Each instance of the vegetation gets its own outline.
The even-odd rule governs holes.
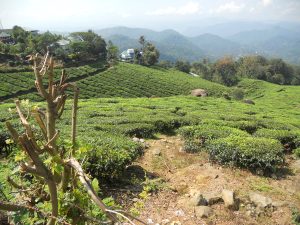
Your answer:
[[[260,138],[259,133],[266,130],[276,134],[279,129],[279,136],[262,136],[271,139],[284,140],[288,137],[292,137],[296,146],[299,135],[300,122],[297,118],[299,114],[297,106],[294,101],[300,93],[298,87],[273,85],[263,81],[251,80],[245,80],[239,85],[244,91],[246,97],[255,98],[256,105],[249,105],[239,101],[225,99],[212,97],[202,98],[178,96],[163,98],[110,98],[83,100],[79,102],[78,129],[78,148],[87,155],[86,162],[84,166],[90,173],[99,178],[118,177],[124,168],[141,154],[141,146],[127,138],[135,136],[146,138],[153,137],[157,132],[166,133],[171,133],[180,127],[189,151],[199,151],[202,147],[206,148],[211,140],[225,138],[231,134],[242,137]],[[121,68],[136,74],[143,74],[147,72],[158,72],[160,71],[135,65],[121,63],[116,66],[117,70]],[[14,116],[7,112],[7,108],[13,106],[4,104],[0,108],[0,115],[3,122],[8,119],[16,120]],[[69,118],[63,116],[60,124],[61,135],[68,135]],[[213,90],[219,88],[227,88],[203,80],[201,87],[210,90],[210,84]],[[193,82],[198,79],[180,73],[180,79]],[[79,83],[83,96],[91,98],[85,91],[86,89]],[[70,103],[66,103],[65,114],[69,114],[71,109]],[[108,70],[98,77],[105,81],[105,75],[112,70]],[[115,96],[115,92],[108,92],[104,97]],[[175,77],[174,73],[167,76],[167,72],[161,73],[166,77]],[[124,71],[120,70],[120,77],[125,75]],[[283,88],[285,89],[284,94],[277,91]],[[0,122],[3,131],[5,127]],[[231,113],[227,113],[230,106]],[[115,71],[114,76],[119,76]],[[281,113],[284,108],[286,113]],[[267,97],[257,97],[263,95]],[[183,127],[189,125],[193,127]],[[274,105],[275,100],[278,104]]]
[[[42,99],[35,93],[34,77],[32,75],[32,71],[25,70],[25,72],[22,71],[18,72],[12,71],[14,72],[5,72],[1,73],[0,78],[0,101],[3,100],[12,99],[21,94],[25,92],[34,93],[30,95],[29,99],[38,101]],[[105,66],[101,63],[96,64],[92,64],[79,67],[75,67],[67,68],[66,71],[69,74],[68,79],[71,80],[76,80],[84,78],[89,76],[100,71],[104,70]],[[55,68],[54,73],[54,78],[57,82],[60,75],[60,70]]]
[[[70,58],[72,59],[76,59],[80,61],[90,61],[91,59],[95,59],[106,60],[107,54],[106,44],[105,40],[95,33],[93,31],[89,30],[88,32],[77,32],[71,33],[71,37],[75,40],[71,42],[70,47]]]
[[[75,32],[70,34],[71,40],[66,40],[62,36],[53,34],[48,31],[44,33],[40,34],[29,32],[31,31],[26,31],[22,28],[18,26],[14,26],[11,33],[12,38],[13,42],[7,44],[0,42],[0,52],[7,54],[18,55],[20,56],[19,60],[21,64],[27,64],[26,60],[26,56],[32,54],[38,53],[43,54],[49,49],[54,56],[58,59],[62,60],[65,62],[75,61],[80,62],[85,62],[93,60],[100,60],[105,61],[107,56],[106,42],[97,34],[90,30],[87,32]],[[68,43],[65,45],[60,45],[58,40],[64,40]],[[9,61],[11,64],[15,64],[17,62]]]
[[[159,97],[177,95],[185,95],[189,94],[191,90],[198,88],[205,88],[210,96],[221,96],[223,92],[229,92],[228,88],[203,79],[191,77],[183,73],[173,69],[167,70],[163,70],[160,68],[152,68],[124,63],[120,63],[109,69],[103,72],[101,72],[107,68],[101,63],[77,67],[72,67],[65,69],[70,75],[68,80],[76,80],[81,92],[80,98],[111,97]],[[35,93],[34,80],[30,72],[23,72],[19,73],[3,73],[0,77],[0,100],[10,101],[18,94],[20,99],[28,99],[34,101],[39,101],[40,97]],[[55,77],[59,76],[59,70],[55,70]]]
[[[106,56],[108,64],[112,66],[116,64],[118,60],[118,52],[119,52],[118,48],[114,45],[113,44],[110,40],[107,45],[107,58]]]
[[[146,67],[138,65],[123,63],[119,63],[111,68],[103,71],[103,64],[91,65],[76,68],[72,67],[66,69],[70,74],[69,81],[76,81],[81,91],[81,99],[78,106],[78,140],[76,145],[77,153],[75,157],[81,162],[83,167],[92,177],[102,181],[118,178],[126,168],[144,152],[141,144],[134,142],[131,137],[148,138],[155,137],[156,133],[174,134],[178,128],[186,142],[186,150],[191,152],[208,151],[211,159],[222,164],[231,165],[252,169],[260,168],[265,171],[273,170],[282,164],[284,157],[283,153],[284,145],[288,142],[293,142],[290,146],[297,156],[300,139],[299,105],[296,100],[300,93],[299,87],[273,84],[263,81],[242,78],[237,87],[231,88],[180,72],[174,69],[164,69],[157,67]],[[18,119],[13,110],[7,111],[14,106],[10,103],[0,104],[0,132],[6,145],[11,144],[7,141],[7,134],[4,122],[8,120],[14,125]],[[22,90],[26,91],[30,90],[34,91],[33,80],[25,70],[18,73],[2,73],[4,81],[10,80],[12,84],[19,84],[27,74],[28,80],[23,81],[27,86]],[[72,102],[66,101],[65,112],[60,119],[57,127],[60,131],[60,137],[67,137],[70,132],[70,124],[69,116],[72,110]],[[88,199],[82,195],[83,189],[78,188],[74,194],[62,199],[68,208],[74,202],[92,207],[88,210],[94,210],[93,206],[87,203]],[[22,154],[16,149],[10,154],[8,168],[3,169],[0,173],[7,173],[15,164],[14,159],[23,160]],[[194,88],[202,88],[208,91],[209,97],[201,98],[186,96]],[[24,93],[17,97],[33,100],[39,100],[34,93]],[[73,148],[69,140],[61,139],[57,144],[68,149]],[[28,109],[47,107],[42,103],[34,103],[26,102]],[[12,102],[11,94],[19,94],[18,90],[11,88],[13,91],[2,95],[7,101]],[[103,220],[102,214],[95,209],[95,214],[91,211],[91,215]],[[246,104],[240,99],[253,99],[254,105]],[[231,72],[221,66],[218,74]],[[4,193],[8,195],[8,187],[2,184]],[[3,89],[5,82],[1,82],[0,90],[11,91],[7,89]],[[54,69],[55,81],[60,71]],[[5,176],[0,176],[0,183],[5,183]],[[19,133],[22,128],[18,125],[14,127]],[[224,94],[228,94],[230,98],[224,98]],[[51,209],[46,205],[45,210]]]
[[[244,56],[235,61],[229,57],[224,57],[218,60],[214,63],[210,63],[206,60],[199,62],[193,63],[191,67],[191,71],[202,76],[205,79],[211,80],[225,85],[230,86],[237,84],[237,82],[243,78],[247,78],[263,80],[273,83],[279,84],[298,85],[300,84],[300,71],[298,67],[290,65],[281,59],[267,59],[261,56]]]
[[[43,53],[45,53],[46,49],[51,45],[55,43],[61,38],[59,35],[55,35],[49,32],[46,32],[40,35],[29,32],[18,26],[14,26],[11,33],[14,43],[13,45],[7,44],[0,42],[0,52],[14,54],[21,54],[22,58],[30,54],[38,52]]]
[[[142,65],[149,66],[151,66],[157,63],[160,55],[159,52],[153,44],[149,42],[147,42],[144,36],[141,36],[139,39],[139,43],[141,44],[141,48],[139,49],[135,49],[135,63]]]
[[[180,60],[176,61],[176,62],[174,66],[177,70],[187,73],[189,73],[191,68],[190,63],[186,61],[183,61]]]
[[[208,151],[211,159],[216,161],[222,164],[226,164],[253,169],[274,170],[277,166],[282,164],[284,160],[283,156],[282,147],[278,141],[270,139],[262,138],[245,137],[237,136],[229,136],[229,137],[213,140],[209,143],[208,147]]]
[[[54,62],[53,58],[49,56],[49,51],[41,60],[36,56],[32,56],[38,92],[45,101],[46,109],[37,107],[26,109],[22,108],[20,101],[16,100],[16,108],[17,116],[20,120],[23,129],[22,134],[14,128],[10,122],[6,122],[6,125],[14,142],[17,146],[14,165],[18,168],[7,177],[7,182],[20,194],[14,195],[13,201],[9,201],[5,193],[1,187],[1,192],[5,197],[1,196],[0,209],[11,212],[18,212],[12,216],[14,224],[23,223],[27,224],[40,223],[50,225],[54,225],[58,222],[68,224],[84,224],[88,221],[89,224],[101,223],[108,219],[113,223],[118,223],[119,221],[113,210],[107,208],[107,207],[98,196],[99,184],[97,179],[91,181],[75,157],[82,157],[83,151],[77,152],[76,143],[76,131],[79,88],[73,83],[66,83],[66,75],[64,69],[62,72],[60,82],[56,84],[53,82],[54,78],[53,68]],[[58,131],[56,125],[63,113],[67,96],[65,92],[67,87],[74,89],[74,101],[72,106],[71,129],[71,145],[58,145]],[[46,89],[43,80],[46,76],[48,85]],[[35,126],[30,123],[28,119],[35,120]],[[91,199],[94,204],[89,203]]]

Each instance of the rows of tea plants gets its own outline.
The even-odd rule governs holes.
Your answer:
[[[184,73],[174,70],[167,70],[154,68],[150,68],[131,64],[120,63],[116,66],[106,71],[78,82],[78,85],[81,90],[81,98],[115,97],[148,97],[155,96],[160,97],[178,95],[185,95],[190,94],[190,91],[197,88],[202,88],[208,91],[209,95],[220,96],[229,89],[221,85],[199,78],[192,77]]]
[[[243,89],[245,93],[255,101],[255,105],[250,106],[242,104],[228,106],[227,111],[231,113],[224,114],[222,104],[219,104],[215,111],[220,112],[220,116],[211,116],[211,107],[206,107],[207,115],[198,125],[180,128],[179,132],[185,140],[185,147],[187,151],[197,152],[200,151],[208,151],[211,159],[223,164],[227,164],[254,169],[260,169],[266,171],[271,171],[283,163],[284,153],[296,152],[300,145],[300,103],[298,97],[300,94],[300,89],[294,86],[283,86],[271,84],[263,81],[248,80],[244,80],[238,85]]]
[[[8,98],[12,98],[11,96],[15,97],[19,93],[25,92],[29,92],[29,94],[24,96],[20,95],[19,98],[25,97],[31,100],[41,100],[37,97],[34,83],[35,79],[33,71],[28,72],[24,72],[14,72],[0,73],[0,100],[8,100]],[[68,75],[69,79],[79,79],[95,72],[103,70],[103,65],[97,64],[99,65],[91,65],[93,66],[88,65],[77,67],[65,68]],[[61,69],[57,69],[54,71],[56,79],[59,79],[61,71]]]
[[[204,148],[214,153],[211,158],[221,163],[247,167],[252,164],[263,169],[272,168],[282,162],[284,145],[288,148],[296,148],[299,144],[300,129],[299,110],[300,105],[298,98],[300,90],[290,87],[285,87],[285,94],[277,91],[281,86],[273,85],[271,87],[260,91],[273,98],[263,97],[255,99],[255,105],[245,104],[245,102],[213,97],[201,98],[186,96],[178,96],[159,98],[113,98],[83,99],[79,100],[78,123],[78,129],[79,151],[86,152],[86,158],[82,160],[87,170],[94,176],[111,177],[117,176],[121,172],[141,154],[141,146],[137,143],[133,142],[131,138],[135,136],[141,138],[152,138],[158,133],[174,134],[178,128],[188,131],[187,134],[180,132],[186,140],[192,151],[198,151]],[[61,119],[60,132],[60,137],[69,137],[71,132],[70,128],[71,102],[67,102],[65,116]],[[13,121],[15,117],[6,110],[14,105],[3,103],[0,107],[0,130],[4,130],[3,122],[8,119]]]

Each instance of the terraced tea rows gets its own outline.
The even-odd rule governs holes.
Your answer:
[[[103,72],[103,66],[86,66],[75,68],[68,68],[67,72],[71,81],[76,81],[81,91],[80,98],[119,97],[133,98],[136,97],[149,97],[154,96],[159,97],[179,95],[185,95],[189,94],[191,90],[198,88],[206,89],[211,96],[221,96],[222,93],[229,92],[228,88],[218,84],[199,78],[192,77],[184,73],[174,70],[169,70],[153,68],[149,68],[137,65],[123,63],[119,63],[118,65]],[[9,101],[16,96],[20,99],[29,99],[33,101],[39,101],[40,99],[34,87],[34,75],[30,72],[21,72],[19,73],[6,73],[0,74],[0,101],[4,100]],[[59,69],[56,73],[58,76]]]
[[[104,72],[80,81],[78,84],[81,90],[81,98],[110,97],[149,97],[153,96],[160,97],[178,95],[188,95],[192,89],[201,88],[207,89],[210,95],[220,96],[224,92],[228,91],[228,88],[218,84],[216,84],[200,78],[191,77],[184,73],[174,70],[156,69],[130,64],[120,63],[120,64]]]
[[[22,99],[21,95],[28,94],[27,98],[31,100],[40,100],[35,93],[36,91],[34,83],[35,79],[33,72],[22,72],[4,73],[0,73],[0,101],[8,100],[15,97]],[[103,71],[103,65],[99,64],[98,65],[92,66],[87,65],[79,67],[66,68],[66,71],[70,80],[75,80],[82,79],[97,72]],[[54,72],[57,79],[59,78],[61,71],[60,69],[56,69]]]

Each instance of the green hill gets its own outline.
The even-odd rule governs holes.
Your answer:
[[[196,77],[191,76],[173,69],[169,70],[158,68],[150,68],[133,64],[123,63],[119,63],[118,65],[103,72],[98,72],[104,69],[102,68],[94,68],[90,66],[75,68],[71,68],[67,69],[69,73],[70,79],[76,80],[81,91],[80,98],[127,97],[149,97],[153,96],[160,97],[178,95],[188,95],[191,90],[198,88],[206,89],[210,95],[219,96],[224,92],[229,90],[227,87]],[[28,72],[24,73],[14,73],[0,74],[3,75],[0,79],[9,81],[0,83],[0,99],[7,101],[17,96],[21,99],[40,100],[34,87],[34,77],[32,73]]]
[[[255,105],[245,103],[241,101],[230,100],[213,96],[205,98],[200,98],[189,96],[175,96],[160,98],[101,98],[79,100],[78,135],[80,146],[87,150],[88,162],[86,166],[91,174],[98,176],[111,176],[111,173],[119,173],[140,154],[140,146],[128,138],[134,136],[146,138],[152,138],[157,132],[170,134],[180,127],[192,126],[196,133],[202,132],[201,127],[207,127],[206,134],[214,136],[222,132],[220,138],[224,138],[224,131],[226,136],[232,134],[242,134],[255,139],[262,137],[279,140],[283,142],[287,139],[299,143],[300,133],[299,109],[300,105],[298,98],[300,94],[300,89],[293,86],[281,86],[255,80],[244,80],[238,85],[245,90],[247,98],[253,99]],[[185,74],[173,71],[164,71],[128,64],[120,64],[113,70],[109,70],[89,78],[85,79],[78,83],[81,88],[81,97],[88,93],[82,82],[96,83],[88,90],[96,96],[116,96],[130,93],[133,95],[144,90],[143,95],[158,93],[151,91],[160,90],[161,94],[167,95],[177,91],[183,93],[192,87],[201,85],[209,90],[224,90],[223,86],[214,84],[197,78],[189,77]],[[13,108],[13,104],[0,104],[0,131],[6,133],[4,122],[9,119],[18,124],[17,116],[7,112],[9,108]],[[60,122],[61,137],[69,137],[70,128],[71,100],[66,105],[65,113]],[[104,82],[115,75],[115,80],[109,84]],[[128,71],[131,71],[136,80],[130,78]],[[143,86],[135,85],[148,81],[150,83]],[[223,130],[214,130],[215,126],[221,126]],[[184,85],[179,85],[181,81],[185,81]],[[154,81],[159,83],[154,88]],[[174,82],[169,82],[172,77]],[[30,103],[31,107],[36,103]],[[138,79],[139,75],[143,80]],[[122,87],[126,85],[126,89]]]

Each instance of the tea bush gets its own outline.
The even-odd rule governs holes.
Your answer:
[[[83,164],[89,174],[90,173],[93,177],[109,178],[110,179],[118,177],[122,173],[126,167],[132,163],[136,158],[142,154],[142,147],[138,144],[127,138],[121,135],[117,136],[113,134],[101,131],[98,131],[96,136],[92,134],[79,139],[79,152],[86,156],[86,162]]]
[[[128,124],[108,125],[101,125],[95,126],[95,130],[98,131],[106,131],[117,135],[120,134],[121,134],[132,137],[135,136],[139,138],[149,138],[153,137],[154,133],[156,132],[156,128],[154,125],[145,123],[132,123]]]
[[[250,136],[249,134],[245,132],[235,128],[224,126],[219,126],[211,124],[204,124],[200,125],[194,126],[189,126],[180,128],[178,132],[184,137],[185,141],[185,146],[184,144],[185,151],[190,152],[196,152],[200,150],[205,144],[211,140],[221,138],[228,137],[226,136],[232,135],[244,137],[246,137]]]
[[[195,139],[204,138],[205,140],[209,140],[213,139],[226,137],[230,135],[243,136],[250,136],[249,134],[241,130],[234,128],[226,126],[221,126],[210,124],[201,124],[203,125],[189,126],[183,127],[179,129],[179,134],[181,134],[184,138],[189,139]]]
[[[211,160],[216,161],[222,164],[232,165],[251,169],[255,169],[259,168],[263,170],[271,170],[275,169],[278,165],[282,164],[284,160],[283,155],[283,150],[282,146],[279,141],[272,139],[263,138],[232,136],[231,136],[210,141],[207,148],[210,156]]]
[[[293,153],[294,153],[296,157],[300,158],[300,148],[295,148],[297,149],[294,149]]]
[[[276,130],[268,129],[262,128],[264,129],[260,129],[254,133],[254,136],[259,137],[264,137],[266,138],[279,140],[282,144],[284,144],[292,142],[297,138],[297,134],[294,132],[286,130]]]

